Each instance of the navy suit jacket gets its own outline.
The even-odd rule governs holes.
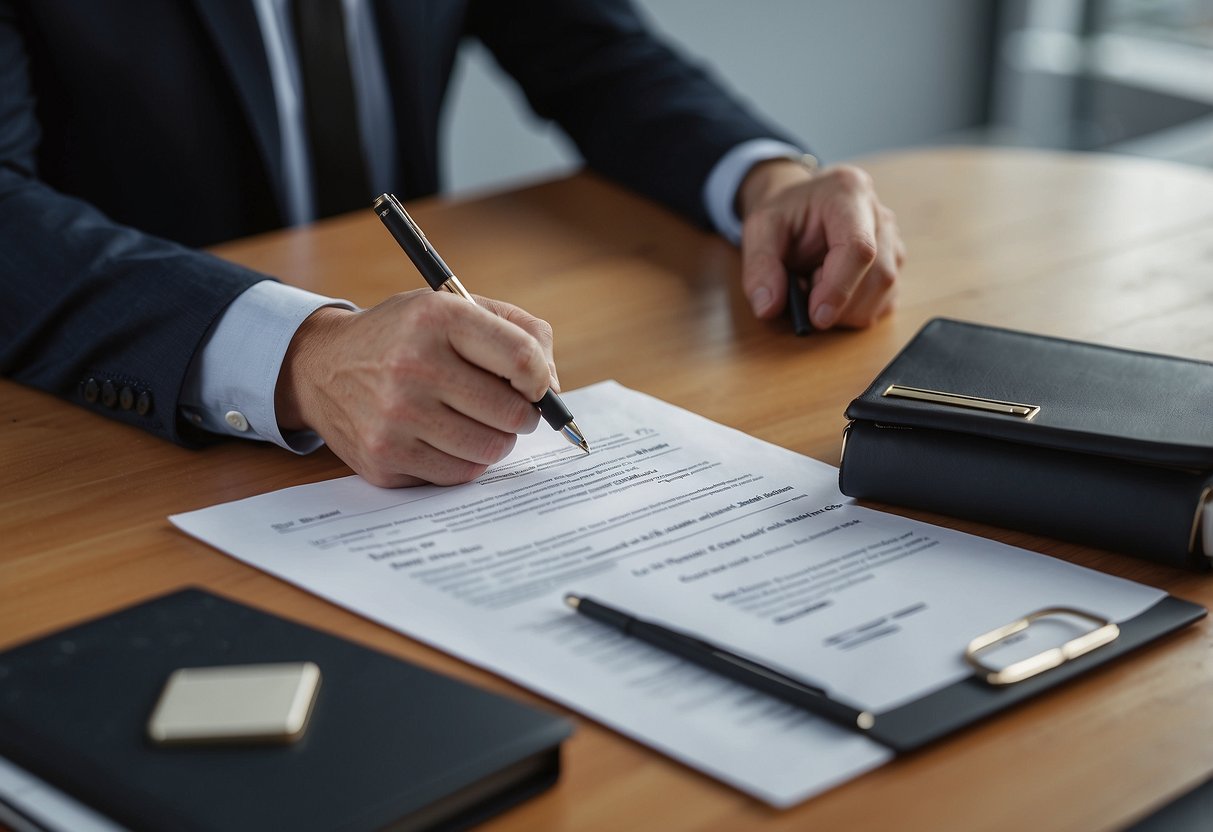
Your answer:
[[[191,359],[208,329],[230,301],[263,276],[194,249],[283,225],[279,126],[260,30],[250,0],[0,0],[0,372],[181,443],[199,440],[177,416],[177,400]],[[777,135],[692,65],[652,36],[627,0],[376,0],[374,7],[398,135],[396,192],[410,198],[437,191],[439,116],[460,39],[477,36],[521,86],[536,112],[561,124],[592,168],[705,224],[700,188],[714,163],[730,148],[747,139]]]

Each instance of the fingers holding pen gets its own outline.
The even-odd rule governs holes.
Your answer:
[[[781,213],[773,212],[757,216],[743,226],[742,256],[743,260],[742,275],[743,289],[755,316],[762,319],[774,318],[783,310],[786,302],[786,287],[788,279],[787,255],[792,233],[789,222]]]
[[[424,482],[450,484],[471,480],[511,451],[518,433],[534,430],[539,418],[531,402],[540,399],[550,383],[550,330],[538,318],[526,322],[520,309],[507,312],[527,324],[531,331],[454,295],[420,290],[395,296],[360,314],[323,309],[301,327],[288,353],[279,382],[280,422],[284,428],[308,427],[320,434],[339,457],[375,485],[396,486]]]
[[[778,314],[783,306],[781,289],[789,273],[814,273],[808,305],[814,327],[867,327],[892,308],[896,300],[898,275],[906,253],[893,213],[879,201],[868,173],[856,167],[840,165],[811,172],[788,160],[757,164],[743,182],[739,204],[744,219],[742,240],[743,284],[756,316],[767,318]]]
[[[894,307],[898,292],[898,278],[905,255],[905,249],[892,211],[875,200],[871,199],[840,204],[837,211],[824,215],[823,224],[828,249],[822,264],[822,277],[810,299],[814,314],[814,322],[820,327],[835,325],[858,328],[870,326]]]
[[[506,338],[514,343],[504,345],[516,349],[514,358],[518,366],[518,372],[502,376],[511,379],[511,385],[525,396],[535,392],[536,385],[542,384],[537,396],[530,401],[537,402],[549,388],[559,392],[559,381],[553,355],[554,336],[552,328],[548,322],[529,313],[521,308],[509,303],[476,295],[476,302],[501,320],[517,327],[530,336],[538,345],[542,359],[546,365],[548,376],[546,380],[540,380],[534,354],[529,343],[518,343],[513,333],[506,332]]]

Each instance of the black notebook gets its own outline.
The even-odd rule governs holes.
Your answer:
[[[1213,551],[1205,551],[1200,534],[1204,513],[1213,496],[1213,363],[1144,353],[943,319],[931,320],[847,409],[848,427],[840,473],[840,489],[848,496],[924,509],[1134,554],[1177,566],[1208,570],[1213,562]]]
[[[132,829],[219,830],[342,830],[463,828],[549,787],[558,776],[560,744],[572,730],[566,720],[358,645],[197,589],[188,589],[146,602],[0,653],[0,755]],[[160,747],[147,740],[147,721],[169,674],[180,667],[314,661],[323,676],[304,737],[290,745]]]

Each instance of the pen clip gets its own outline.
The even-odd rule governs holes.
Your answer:
[[[393,193],[383,193],[373,201],[372,207],[408,254],[431,287],[436,290],[444,290],[458,295],[474,303],[473,298],[461,284],[418,224]],[[421,263],[420,258],[428,258],[429,264]],[[433,266],[437,273],[426,267]]]
[[[373,203],[374,210],[382,217],[389,211],[393,211],[406,223],[409,228],[431,253],[434,253],[433,247],[420,227],[411,216],[397,197],[390,193],[383,193]],[[385,203],[389,207],[385,209],[380,209]]]
[[[403,206],[397,205],[397,208],[410,228],[417,236],[431,254],[436,254],[433,247],[420,227]]]

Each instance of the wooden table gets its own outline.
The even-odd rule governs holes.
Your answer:
[[[870,331],[793,337],[787,322],[754,321],[738,285],[739,259],[733,247],[588,174],[484,198],[416,203],[416,216],[470,287],[519,304],[554,324],[561,381],[567,390],[609,378],[812,457],[837,463],[845,406],[929,317],[943,315],[1136,348],[1213,359],[1213,173],[1147,161],[1005,150],[937,149],[898,153],[866,161],[885,202],[896,211],[909,249],[900,310]],[[555,789],[488,824],[495,829],[1089,829],[1121,827],[1213,775],[1213,623],[1206,621],[1164,642],[918,754],[902,759],[789,811],[779,812],[583,718],[567,748],[563,778]],[[11,382],[0,383],[0,648],[186,584],[200,585],[526,700],[535,696],[250,568],[174,530],[166,515],[348,472],[327,450],[300,459],[271,446],[234,441],[200,452],[184,450]],[[217,253],[305,287],[369,305],[420,280],[371,212],[222,246]],[[1165,588],[1177,595],[1213,606],[1213,579],[1089,548],[924,514],[915,515]]]

